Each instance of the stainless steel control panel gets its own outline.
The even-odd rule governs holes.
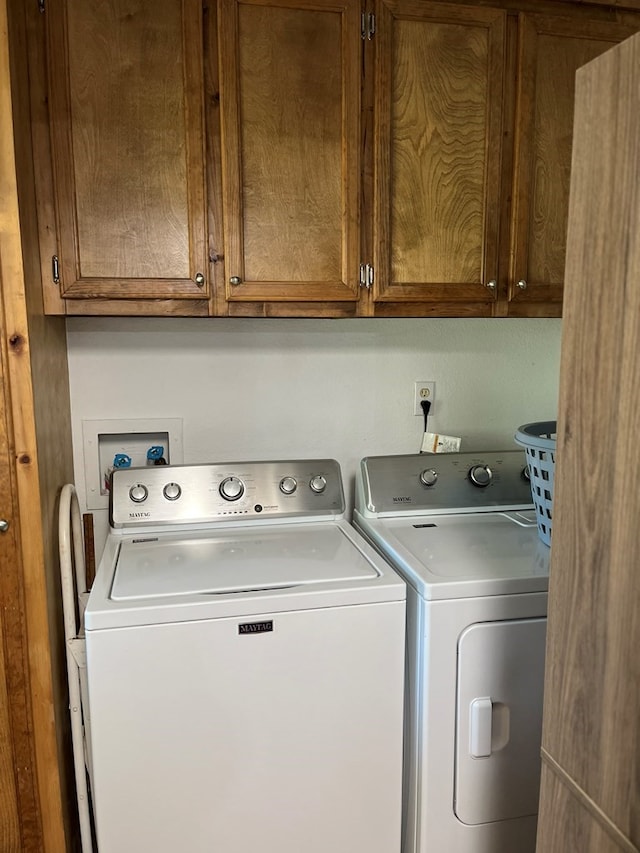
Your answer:
[[[499,507],[522,507],[533,504],[525,452],[518,450],[502,452],[427,454],[369,457],[362,459],[360,473],[361,482],[356,501],[365,504],[356,508],[373,513],[392,514],[467,508],[474,511]]]
[[[256,518],[339,516],[345,511],[344,494],[339,464],[332,459],[223,463],[118,469],[112,473],[110,492],[110,523],[113,528],[163,524],[195,524]]]

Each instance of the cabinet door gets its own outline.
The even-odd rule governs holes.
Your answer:
[[[496,292],[506,13],[499,10],[419,3],[414,0],[381,0],[378,6],[376,44],[374,239],[374,299],[378,302],[455,302],[454,313],[488,313]],[[476,307],[466,310],[461,303],[476,303]]]
[[[301,301],[358,300],[359,232],[360,9],[357,0],[285,0],[277,5],[259,0],[221,0],[219,37],[225,268],[228,300]]]
[[[47,4],[49,55],[50,109],[61,294],[67,298],[205,298],[207,293],[206,217],[204,171],[202,29],[202,0],[119,0],[101,3],[54,0]]]
[[[633,28],[611,23],[587,22],[537,15],[521,15],[519,22],[519,58],[515,164],[514,169],[514,203],[509,290],[510,314],[530,314],[532,304],[550,303],[556,307],[543,313],[560,314],[563,290],[574,111],[575,71],[631,34]]]

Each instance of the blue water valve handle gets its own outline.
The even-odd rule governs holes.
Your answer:
[[[164,457],[164,446],[151,446],[147,452],[147,464],[160,465],[166,464]]]
[[[131,467],[132,461],[130,457],[126,454],[122,453],[119,453],[114,456],[113,465],[113,469],[120,469],[127,468]]]

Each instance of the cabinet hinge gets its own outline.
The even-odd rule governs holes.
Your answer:
[[[38,0],[38,8],[40,13],[44,13],[45,11],[45,0]]]
[[[374,269],[372,265],[368,264],[360,264],[359,283],[361,287],[371,288],[373,284],[374,278]]]
[[[371,40],[375,34],[376,29],[375,26],[375,13],[367,13],[363,12],[361,16],[361,36],[363,40]]]
[[[60,284],[59,265],[59,261],[58,256],[54,255],[52,257],[52,276],[54,284],[58,285]]]

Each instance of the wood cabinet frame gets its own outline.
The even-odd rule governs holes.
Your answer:
[[[190,217],[190,276],[202,270],[206,285],[199,289],[190,277],[179,279],[87,278],[79,268],[77,226],[67,121],[70,107],[68,79],[55,83],[47,105],[45,63],[66,50],[64,0],[47,0],[45,16],[33,15],[29,42],[40,233],[44,299],[46,313],[135,315],[352,317],[507,316],[561,316],[562,281],[529,281],[529,222],[531,201],[536,88],[536,39],[546,31],[616,42],[640,28],[640,0],[604,5],[596,0],[447,0],[434,3],[418,0],[281,0],[278,9],[336,12],[341,18],[341,59],[343,78],[343,136],[339,167],[342,177],[340,271],[328,276],[258,276],[247,272],[244,232],[241,99],[238,87],[238,8],[273,6],[272,0],[181,0],[185,53],[185,87],[189,105]],[[395,17],[404,20],[484,21],[491,31],[482,243],[478,274],[460,281],[391,281],[390,204],[393,191],[389,147],[392,31]],[[376,35],[361,38],[361,20],[376,12]],[[63,277],[60,287],[51,282],[51,255],[58,254]],[[40,30],[53,18],[48,45]],[[362,266],[373,271],[362,281]],[[53,181],[61,190],[56,202]]]

